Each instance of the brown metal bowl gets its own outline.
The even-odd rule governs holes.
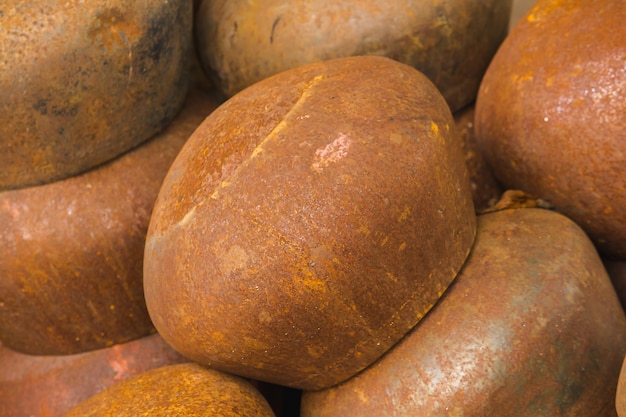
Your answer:
[[[620,367],[626,351],[626,320],[610,280],[592,243],[580,228],[564,216],[543,209],[511,209],[478,216],[477,238],[471,254],[456,280],[436,306],[401,342],[376,363],[343,384],[323,391],[303,393],[301,417],[398,416],[457,416],[472,417],[495,416],[533,417],[540,416],[615,416],[614,400]]]
[[[321,388],[343,381],[379,357],[422,318],[453,280],[467,256],[474,240],[475,218],[467,172],[452,117],[444,99],[429,80],[413,68],[383,57],[348,57],[300,67],[262,81],[227,101],[206,119],[182,149],[163,184],[150,223],[145,253],[144,282],[147,305],[155,326],[170,344],[193,360],[227,372],[296,388]]]
[[[88,398],[120,381],[152,369],[188,361],[164,342],[160,336],[152,335],[134,341],[80,354],[57,356],[36,356],[17,353],[5,347],[0,349],[0,415],[7,417],[14,416],[61,417],[72,408]]]
[[[146,309],[142,284],[142,269],[144,242],[153,205],[162,181],[179,150],[194,130],[218,104],[212,98],[193,94],[189,99],[183,112],[166,130],[148,142],[113,161],[81,175],[40,186],[0,192],[0,339],[4,345],[17,351],[39,355],[55,355],[76,353],[122,343],[148,334],[154,330]]]
[[[302,65],[345,56],[369,55],[386,56],[417,68],[432,80],[443,94],[453,111],[460,109],[474,100],[481,79],[490,60],[507,33],[512,0],[409,0],[385,2],[370,0],[348,1],[320,0],[297,2],[282,0],[268,0],[261,2],[251,2],[243,0],[205,0],[201,4],[196,17],[196,38],[203,66],[213,77],[217,86],[229,97],[248,86],[269,76]]]
[[[245,416],[264,417],[274,417],[274,413],[265,399],[255,387],[243,379],[203,367],[199,365],[190,363],[163,367],[145,372],[125,380],[95,395],[72,409],[65,417],[104,417],[108,416],[125,417],[147,416],[154,417],[189,416],[204,416],[237,417]]]
[[[112,159],[154,136],[168,125],[182,106],[187,88],[192,30],[192,0],[172,1],[163,0],[126,2],[117,0],[69,1],[34,1],[6,0],[0,7],[0,165],[0,191],[52,182],[83,172]]]
[[[552,204],[556,210],[571,218],[585,230],[604,256],[626,261],[626,41],[626,8],[621,1],[592,2],[585,0],[558,1],[539,0],[511,32],[495,56],[482,82],[476,105],[476,135],[478,143],[499,181],[507,188],[523,190]]]

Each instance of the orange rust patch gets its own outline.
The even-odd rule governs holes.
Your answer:
[[[115,7],[102,13],[95,19],[94,23],[88,32],[89,37],[92,41],[92,44],[100,44],[110,50],[116,47],[130,47],[142,34],[141,30],[135,25],[128,22],[125,14]]]

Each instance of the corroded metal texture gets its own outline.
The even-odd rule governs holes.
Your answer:
[[[341,382],[378,358],[422,318],[453,280],[474,242],[475,220],[468,175],[449,109],[434,85],[414,68],[382,57],[354,57],[332,60],[288,71],[259,83],[227,101],[196,130],[174,162],[157,199],[146,242],[144,283],[147,305],[155,326],[166,340],[189,358],[228,372],[296,388],[319,388]]]
[[[0,347],[0,415],[7,417],[18,416],[61,417],[72,408],[95,394],[120,381],[155,368],[188,361],[170,347],[157,335],[152,335],[130,342],[81,354],[58,356],[35,356],[22,354]]]
[[[124,342],[150,333],[153,328],[147,313],[142,289],[142,271],[143,249],[151,211],[162,181],[177,153],[191,133],[218,104],[208,97],[193,94],[180,116],[162,133],[136,149],[109,163],[84,174],[41,186],[0,192],[0,338],[4,345],[18,351],[39,355],[76,353]]]
[[[192,1],[142,0],[130,3],[117,0],[26,2],[18,0],[7,0],[0,5],[0,153],[0,191],[47,183],[80,173],[114,158],[163,130],[181,108],[187,87],[192,28]]]
[[[477,145],[474,128],[475,109],[473,105],[455,113],[454,117],[458,135],[462,145],[466,163],[468,168],[474,206],[477,212],[479,212],[493,205],[500,197],[503,191],[498,183],[485,159]]]
[[[609,0],[604,2],[540,0],[514,28],[495,56],[483,80],[476,104],[476,130],[477,140],[496,176],[506,187],[524,190],[553,204],[558,211],[573,219],[587,232],[602,253],[610,257],[626,260],[626,44],[626,8],[622,0]]]
[[[614,402],[619,370],[626,351],[626,319],[596,250],[582,230],[565,216],[544,209],[511,209],[479,216],[477,238],[471,254],[458,277],[440,301],[413,331],[379,361],[344,384],[318,392],[305,392],[302,399],[302,417],[355,416],[513,416],[517,417],[558,416],[615,416]]]
[[[345,56],[368,55],[386,56],[415,67],[429,77],[440,89],[453,111],[460,109],[474,100],[481,79],[490,60],[507,33],[512,0],[410,0],[386,2],[371,0],[347,1],[321,0],[298,2],[283,0],[249,1],[244,0],[207,0],[202,2],[196,17],[197,42],[204,67],[213,77],[217,86],[229,96],[258,81],[276,73],[302,65]]]
[[[241,378],[205,368],[196,364],[178,364],[151,370],[125,380],[95,395],[71,410],[65,417],[104,417],[108,416],[125,417],[215,416],[226,417],[239,417],[243,416],[260,417],[274,417],[274,414],[265,399],[253,385]]]

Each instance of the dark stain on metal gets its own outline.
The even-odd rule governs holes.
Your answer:
[[[275,31],[276,27],[278,24],[282,16],[283,15],[279,15],[274,21],[272,25],[272,27],[270,37],[270,44],[272,44],[274,39]]]

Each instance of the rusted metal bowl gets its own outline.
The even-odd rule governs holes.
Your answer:
[[[626,319],[610,281],[595,248],[581,229],[565,216],[544,209],[511,209],[479,216],[477,237],[473,250],[458,277],[437,305],[406,337],[380,360],[355,377],[338,386],[316,392],[304,392],[301,417],[356,416],[525,416],[615,416],[614,400],[620,367],[626,351]]]
[[[182,106],[187,87],[193,16],[191,0],[169,1],[165,0],[124,2],[118,0],[66,1],[59,0],[27,2],[16,0],[6,0],[0,7],[0,144],[0,191],[47,183],[80,173],[112,159],[152,137],[168,125]]]
[[[53,417],[61,417],[72,408],[90,397],[116,383],[137,374],[160,367],[188,361],[170,347],[157,335],[151,335],[134,341],[80,354],[57,356],[36,356],[17,353],[5,347],[0,349],[0,415],[7,417],[20,416]]]
[[[476,133],[478,142],[499,181],[507,188],[520,189],[548,201],[560,212],[577,222],[589,235],[604,256],[626,261],[626,57],[626,8],[621,1],[592,2],[581,0],[562,2],[551,0],[539,0],[511,32],[495,56],[482,82],[476,105]]]
[[[205,368],[196,364],[178,364],[154,369],[129,378],[97,394],[72,409],[65,417],[103,417],[107,416],[126,417],[146,416],[155,417],[188,416],[209,416],[232,417],[250,416],[263,417],[274,417],[274,413],[265,399],[253,385],[241,378]]]
[[[243,0],[205,0],[201,4],[196,17],[196,37],[202,63],[220,88],[228,97],[256,82],[282,71],[303,65],[339,57],[362,55],[386,56],[415,67],[429,77],[443,94],[453,111],[460,109],[474,100],[481,79],[490,60],[507,33],[512,0],[410,0],[383,2],[371,0],[345,1],[320,0],[301,2],[282,0],[268,0],[261,2],[251,2]]]
[[[475,107],[472,105],[454,113],[455,124],[462,145],[466,163],[468,168],[474,206],[477,212],[481,211],[488,208],[498,201],[503,192],[502,188],[495,178],[491,169],[478,146],[475,133]]]
[[[5,346],[17,351],[38,355],[56,355],[76,353],[122,343],[148,334],[154,330],[146,310],[142,284],[143,249],[151,211],[162,181],[176,155],[191,133],[218,104],[211,97],[193,94],[189,99],[183,112],[167,129],[152,140],[111,162],[86,173],[46,185],[0,192],[0,339]]]
[[[381,57],[347,57],[297,68],[260,82],[233,97],[207,118],[184,146],[165,179],[154,208],[145,248],[144,285],[149,314],[162,337],[189,358],[223,371],[294,388],[316,389],[339,383],[377,359],[421,319],[451,283],[467,257],[475,236],[475,217],[467,171],[451,114],[441,94],[427,78],[409,66]]]

